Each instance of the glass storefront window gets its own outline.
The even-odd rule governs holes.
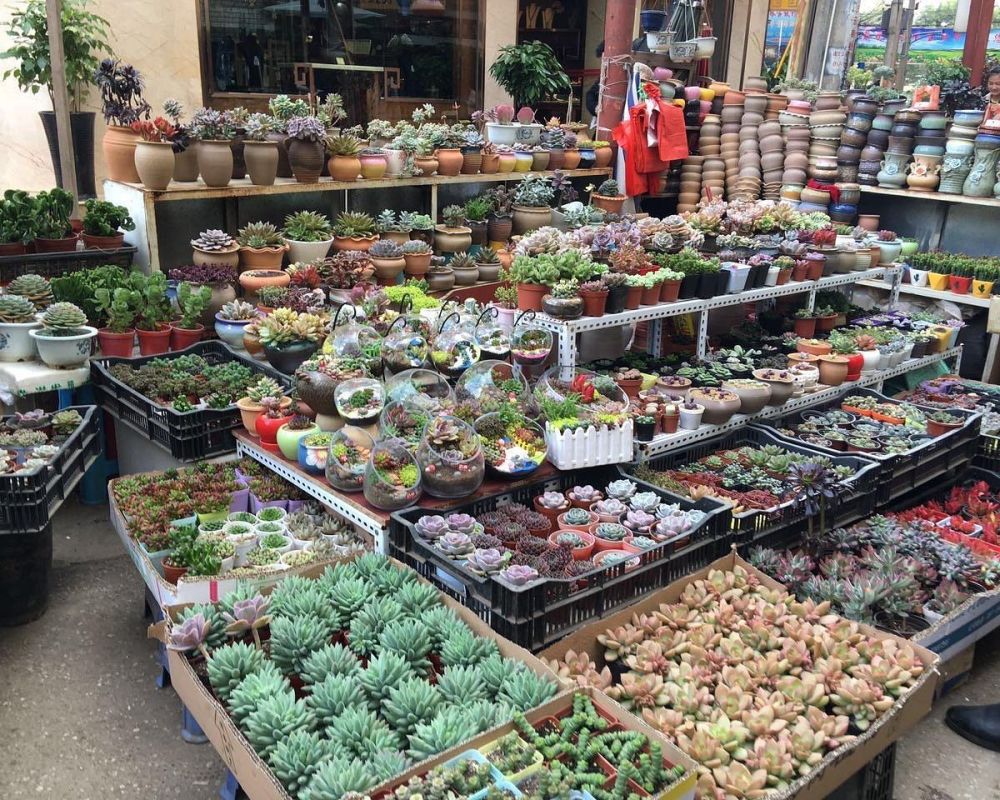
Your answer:
[[[301,70],[297,78],[295,64],[311,62],[318,92],[341,91],[350,71],[321,68],[317,65],[355,65],[376,67],[377,90],[382,107],[400,105],[399,117],[406,117],[422,100],[449,107],[456,101],[465,109],[478,107],[481,97],[482,63],[480,33],[480,0],[201,0],[201,11],[207,62],[203,66],[209,91],[214,95],[231,93],[302,94],[308,89]]]

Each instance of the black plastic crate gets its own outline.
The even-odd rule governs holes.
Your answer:
[[[34,273],[49,279],[98,266],[112,265],[121,267],[127,270],[131,267],[136,250],[132,245],[110,250],[92,249],[58,253],[41,253],[10,256],[0,256],[0,282],[5,284],[22,274]]]
[[[973,461],[974,465],[990,471],[1000,472],[1000,437],[995,434],[981,432],[979,438],[978,447]]]
[[[654,485],[636,478],[633,471],[640,464],[656,471],[669,470],[717,451],[748,446],[758,448],[767,445],[777,445],[787,450],[814,456],[827,454],[796,440],[779,437],[761,427],[747,426],[733,432],[682,447],[647,461],[621,466],[623,475],[651,489],[659,489]],[[880,466],[867,458],[839,453],[828,458],[836,465],[848,465],[857,473],[845,482],[848,488],[827,502],[825,514],[828,526],[843,525],[870,514],[875,506]],[[788,502],[770,511],[753,510],[731,514],[731,523],[736,543],[743,544],[769,533],[793,526],[807,519],[801,506]]]
[[[60,444],[60,450],[47,466],[32,475],[0,475],[0,534],[41,532],[49,524],[52,508],[66,498],[101,452],[102,442],[99,432],[98,408],[94,406],[78,406],[59,410],[75,410],[81,415],[82,421],[73,434]]]
[[[220,341],[204,341],[185,349],[167,354],[134,358],[111,357],[91,360],[91,381],[97,392],[101,407],[115,418],[126,424],[181,461],[195,461],[235,451],[235,441],[232,431],[241,425],[240,413],[235,406],[228,409],[199,409],[187,412],[180,412],[157,403],[114,378],[109,371],[111,366],[122,362],[137,367],[158,358],[170,358],[183,355],[198,355],[213,365],[235,360],[251,368],[255,373],[273,378],[283,387],[289,387],[289,378],[267,365],[237,353]]]
[[[982,413],[955,408],[948,410],[966,418],[966,424],[962,427],[931,439],[903,454],[886,455],[873,453],[856,454],[880,464],[877,504],[884,504],[904,495],[916,488],[960,470],[970,464],[978,448]],[[767,422],[753,423],[757,427],[765,429],[783,441],[802,443],[799,439],[781,434],[776,428],[802,419],[804,414],[839,408],[844,397],[851,395],[873,397],[879,402],[904,403],[908,401],[894,399],[873,390],[861,388],[847,390],[837,398],[826,404],[794,412]],[[809,448],[829,456],[845,455],[842,451],[810,444]],[[910,403],[927,414],[935,409],[928,406]]]
[[[582,578],[553,579],[518,589],[468,571],[419,538],[412,528],[417,520],[432,511],[415,508],[394,513],[389,537],[390,555],[407,564],[444,591],[471,609],[500,635],[536,653],[575,630],[723,556],[730,549],[729,526],[729,506],[709,499],[693,502],[652,487],[667,503],[678,503],[684,510],[699,508],[707,516],[693,534],[690,543],[677,550],[670,542],[636,555],[640,565],[626,569],[624,563],[600,569]],[[621,477],[614,468],[598,468],[592,472],[562,473],[548,480],[452,509],[450,513],[478,514],[511,503],[528,503],[543,490],[565,490],[579,483],[592,483]]]

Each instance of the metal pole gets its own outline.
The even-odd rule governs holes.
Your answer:
[[[72,218],[78,217],[78,198],[75,162],[71,131],[69,94],[66,82],[65,61],[61,14],[61,0],[46,0],[47,28],[50,48],[53,108],[55,117],[63,187],[72,193],[74,198]]]

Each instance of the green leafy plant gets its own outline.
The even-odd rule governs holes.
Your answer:
[[[3,198],[0,202],[0,243],[20,243],[25,244],[34,238],[36,226],[36,203],[26,191],[9,189],[4,192]]]
[[[135,224],[126,208],[109,202],[92,199],[88,199],[85,204],[85,214],[83,220],[83,231],[89,235],[100,236],[112,236],[122,231],[131,231],[135,229]]]
[[[200,325],[199,320],[210,302],[212,291],[209,286],[201,286],[196,289],[187,282],[182,282],[178,287],[177,299],[181,315],[177,327],[188,330],[196,330]]]
[[[532,106],[551,97],[570,90],[570,81],[555,53],[548,45],[538,41],[507,45],[501,48],[497,57],[490,67],[490,74],[513,99],[515,106]]]
[[[320,213],[308,211],[301,211],[289,215],[285,218],[283,234],[285,238],[291,241],[306,242],[319,242],[332,239],[333,228],[328,217]]]
[[[135,322],[141,310],[143,299],[141,294],[137,291],[119,287],[112,292],[106,288],[95,289],[95,299],[96,307],[101,314],[109,331],[116,333],[124,333],[134,328]]]
[[[73,194],[57,187],[48,191],[39,192],[34,201],[36,214],[36,237],[50,239],[60,239],[72,236],[72,228],[70,219],[74,206],[74,199]]]

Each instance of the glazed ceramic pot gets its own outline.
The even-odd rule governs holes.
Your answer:
[[[86,364],[92,352],[92,341],[98,334],[97,329],[89,326],[79,326],[77,334],[69,336],[51,336],[44,329],[32,328],[28,330],[28,334],[35,342],[41,361],[49,367],[58,368],[71,368]]]
[[[967,177],[972,167],[973,159],[971,155],[950,152],[953,142],[949,139],[947,152],[942,160],[938,191],[942,193],[961,194]]]
[[[740,410],[740,397],[731,391],[718,389],[704,389],[696,388],[689,391],[689,398],[698,404],[704,407],[702,421],[709,424],[724,424],[736,413]]]
[[[297,342],[281,348],[272,348],[264,345],[264,353],[269,363],[277,370],[287,375],[293,374],[299,366],[311,356],[319,347],[318,343],[312,342]]]
[[[976,138],[975,159],[973,165],[964,182],[962,192],[966,197],[993,197],[993,189],[997,179],[996,172],[998,159],[1000,159],[1000,151],[993,142],[983,143],[987,139],[996,139],[1000,145],[1000,137],[988,137],[980,135]]]
[[[909,153],[888,151],[882,164],[882,168],[877,175],[878,185],[887,188],[902,188],[906,181],[906,166],[910,158]]]
[[[244,341],[244,330],[247,325],[258,320],[251,319],[247,320],[227,320],[220,317],[218,313],[214,317],[214,328],[219,338],[236,350],[245,350]]]
[[[849,360],[847,356],[836,354],[820,355],[819,362],[820,382],[828,386],[840,386],[846,379],[848,372]]]
[[[932,191],[936,189],[940,180],[940,174],[942,156],[914,155],[914,160],[908,167],[907,184],[910,189],[916,191]]]

